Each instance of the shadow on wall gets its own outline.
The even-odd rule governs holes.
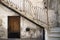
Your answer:
[[[4,28],[3,24],[3,21],[4,20],[0,19],[0,40],[1,38],[6,39],[7,37],[7,30],[8,29]]]

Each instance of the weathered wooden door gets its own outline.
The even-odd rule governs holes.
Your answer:
[[[20,16],[8,16],[8,38],[20,38]]]

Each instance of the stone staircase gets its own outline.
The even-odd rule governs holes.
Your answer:
[[[51,28],[48,34],[48,40],[60,40],[60,27],[53,27],[55,28]]]
[[[52,27],[54,28],[50,28],[50,30],[48,34],[48,40],[60,40],[60,27]],[[17,40],[21,40],[19,39],[14,39]],[[4,38],[4,40],[5,40],[5,39]],[[23,39],[22,38],[22,40],[23,40]],[[24,38],[24,40],[25,40],[25,39]]]

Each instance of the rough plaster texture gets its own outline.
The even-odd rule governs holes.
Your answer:
[[[58,25],[60,28],[60,0],[58,0],[58,9],[57,7],[58,11],[57,15],[58,21]]]
[[[55,14],[55,11],[53,9],[48,9],[48,20],[47,20],[47,14],[46,11],[47,11],[47,9],[44,9],[44,0],[37,0],[37,1],[36,0],[25,0],[24,2],[23,0],[16,0],[16,1],[14,0],[13,2],[12,0],[8,0],[9,3],[14,4],[17,8],[20,8],[25,10],[25,13],[23,15],[37,23],[37,24],[42,25],[43,27],[47,27],[47,24],[48,22],[47,21],[49,21],[49,26],[52,27],[56,26],[56,20],[58,20],[56,19],[56,14]],[[54,7],[55,8],[54,6],[52,8]],[[43,21],[41,22],[41,21]],[[49,2],[50,3],[50,2]],[[22,7],[23,7],[23,8]],[[56,9],[55,9],[56,10]],[[21,14],[22,14],[22,13]]]
[[[50,27],[56,27],[57,25],[57,18],[56,20],[57,17],[54,10],[48,10],[48,15],[49,23]]]
[[[7,30],[8,32],[7,27],[8,29],[8,16],[17,16],[19,15],[15,13],[5,7],[0,4],[0,22],[2,19],[2,23],[1,21],[0,24],[3,24],[1,25],[0,26],[0,38],[4,38],[7,39],[8,37],[7,32],[8,34]]]
[[[24,18],[21,17],[21,38],[37,38],[41,36],[42,37],[43,35],[43,29],[42,28],[38,28],[40,27],[32,23]],[[27,33],[26,28],[30,28],[30,32],[29,30]],[[41,38],[41,39],[42,39],[42,38]]]
[[[27,20],[23,18],[21,18],[21,24],[20,25],[21,25],[21,38],[30,38],[31,36],[32,38],[37,38],[40,37],[41,34],[41,38],[43,34],[43,32],[42,29],[37,26],[38,26],[30,22]],[[8,29],[8,16],[20,16],[14,12],[13,12],[0,4],[0,23],[1,25],[0,25],[0,38],[8,39],[8,35],[7,34],[9,33],[7,32],[8,30],[7,29]],[[28,26],[32,30],[30,32],[25,32],[26,30],[25,30]],[[4,33],[2,34],[2,33]],[[23,35],[24,34],[24,35]],[[42,39],[42,38],[41,39]]]
[[[57,3],[59,3],[60,1],[59,2],[57,2],[57,0],[53,0],[50,3],[52,4],[49,5],[49,10],[48,10],[48,19],[49,19],[49,25],[50,25],[50,27],[56,27],[57,24],[57,21],[60,26],[60,4],[58,5],[58,9],[57,9]],[[34,17],[35,17],[36,20],[37,18],[41,20],[44,22],[47,23],[47,18],[46,18],[47,14],[43,12],[43,10],[47,11],[45,9],[43,9],[44,7],[43,7],[44,6],[42,2],[42,0],[40,1],[38,0],[39,2],[37,3],[37,1],[35,0],[35,2],[33,2],[33,0],[30,0],[35,7],[36,5],[42,8],[43,10],[41,10],[38,7],[37,10],[33,9],[34,11],[36,11],[36,16],[33,14]],[[37,23],[41,25],[44,27],[44,26],[47,26],[44,23],[41,23],[40,21],[37,21],[32,19],[34,21]],[[31,17],[29,13],[26,13],[26,15],[24,14],[27,17],[31,19]],[[60,38],[57,38],[55,39],[55,38],[50,38],[50,40],[60,40]],[[49,37],[47,37],[48,36],[48,33],[46,32],[46,40],[48,40]],[[27,23],[29,23],[29,22],[27,22],[25,20],[26,24],[23,25],[24,28],[24,25],[26,26],[25,28],[27,27]],[[39,17],[37,17],[37,11],[39,13]],[[30,25],[30,24],[28,24],[30,28],[31,25],[33,26],[35,26],[35,25],[33,25],[32,24]],[[58,13],[57,13],[57,10],[58,10]],[[41,2],[42,4],[40,5]],[[28,3],[26,3],[27,5]],[[35,5],[35,3],[37,4]],[[37,5],[39,3],[39,5]],[[38,11],[38,9],[40,10]],[[18,6],[18,3],[17,3]],[[25,9],[28,10],[28,9]],[[22,3],[21,4],[22,5]],[[21,28],[21,29],[23,29]],[[56,32],[56,33],[58,33]],[[29,36],[30,37],[30,35]],[[26,36],[26,37],[28,37]],[[11,0],[12,1],[12,0]],[[40,2],[40,3],[39,2]],[[40,5],[40,6],[39,5]],[[26,7],[27,8],[27,7]],[[29,8],[29,7],[28,7]],[[30,10],[29,10],[30,11]],[[2,12],[2,11],[1,11]],[[33,13],[34,13],[34,12]],[[11,13],[10,13],[11,14]],[[5,17],[5,16],[4,17]],[[58,18],[58,19],[57,18]],[[22,25],[22,24],[21,25]]]

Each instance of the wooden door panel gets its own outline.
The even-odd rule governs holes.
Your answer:
[[[8,27],[9,31],[8,29],[9,32],[13,32],[13,30],[14,24],[13,26],[14,22],[13,24],[13,18],[11,17],[7,18],[9,19],[8,22],[9,20],[8,25],[9,23]]]
[[[8,34],[10,34],[7,36],[12,37],[11,35],[13,35],[13,36],[18,36],[18,34],[20,34],[20,16],[10,16],[8,17]],[[13,38],[15,38],[13,37]],[[10,36],[9,35],[10,35]],[[20,35],[19,35],[20,36]]]
[[[20,17],[18,16],[10,16],[9,19],[9,31],[12,32],[19,32],[20,28]]]
[[[18,26],[20,26],[20,22],[19,17],[15,17],[17,18],[14,18],[14,32],[19,32],[20,27]]]

